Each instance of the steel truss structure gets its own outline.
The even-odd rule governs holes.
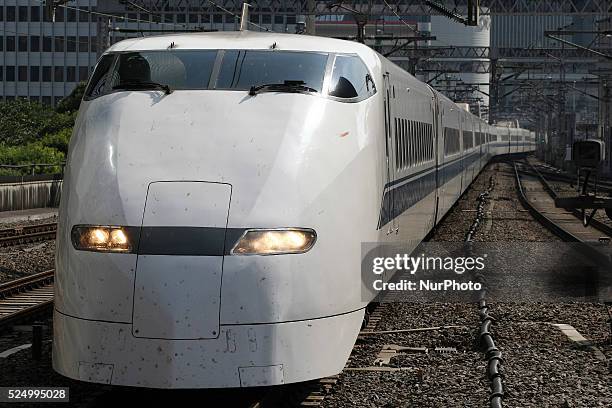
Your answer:
[[[397,0],[393,1],[375,0],[327,1],[302,0],[250,0],[252,14],[278,14],[297,13],[307,15],[329,15],[350,14],[345,10],[330,5],[341,4],[360,13],[371,15],[431,15],[437,13],[421,0]],[[565,15],[569,14],[580,15],[603,15],[609,13],[612,8],[609,0],[480,0],[480,15]],[[155,13],[176,11],[187,12],[214,13],[219,12],[219,6],[236,13],[241,11],[243,0],[214,0],[214,4],[207,0],[132,0],[133,4]],[[449,9],[461,12],[466,10],[467,0],[437,0]],[[103,8],[109,11],[114,8],[125,10],[126,4],[117,0],[103,2],[98,8]]]

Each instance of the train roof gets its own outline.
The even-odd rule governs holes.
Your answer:
[[[269,49],[274,48],[280,50],[352,53],[371,58],[375,53],[370,47],[357,42],[324,37],[283,33],[244,31],[220,31],[218,32],[196,33],[181,33],[126,39],[111,46],[106,52],[154,50],[168,49],[172,42],[175,49]]]

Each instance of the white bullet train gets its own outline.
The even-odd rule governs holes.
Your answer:
[[[125,40],[110,47],[99,60],[86,90],[69,147],[57,240],[53,356],[53,368],[64,376],[88,382],[159,388],[204,388],[264,386],[304,381],[341,372],[361,326],[368,299],[361,299],[361,242],[404,243],[411,250],[445,214],[492,156],[534,150],[534,134],[521,129],[491,127],[363,44],[301,35],[245,32],[222,32],[158,36]]]

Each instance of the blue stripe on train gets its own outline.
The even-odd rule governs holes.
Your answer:
[[[423,199],[434,191],[436,187],[436,171],[425,172],[435,169],[432,167],[422,172],[405,177],[407,183],[395,186],[404,180],[397,180],[386,185],[379,221],[378,229],[400,215]],[[442,165],[439,172],[441,185],[445,184],[460,174],[464,168],[468,168],[475,162],[481,158],[476,150],[469,155],[462,158],[451,161]]]

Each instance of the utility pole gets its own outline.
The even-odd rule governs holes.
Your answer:
[[[306,22],[305,33],[308,35],[316,35],[316,28],[315,21],[316,17],[315,13],[316,9],[316,0],[307,0],[307,7],[308,13],[306,17]]]

